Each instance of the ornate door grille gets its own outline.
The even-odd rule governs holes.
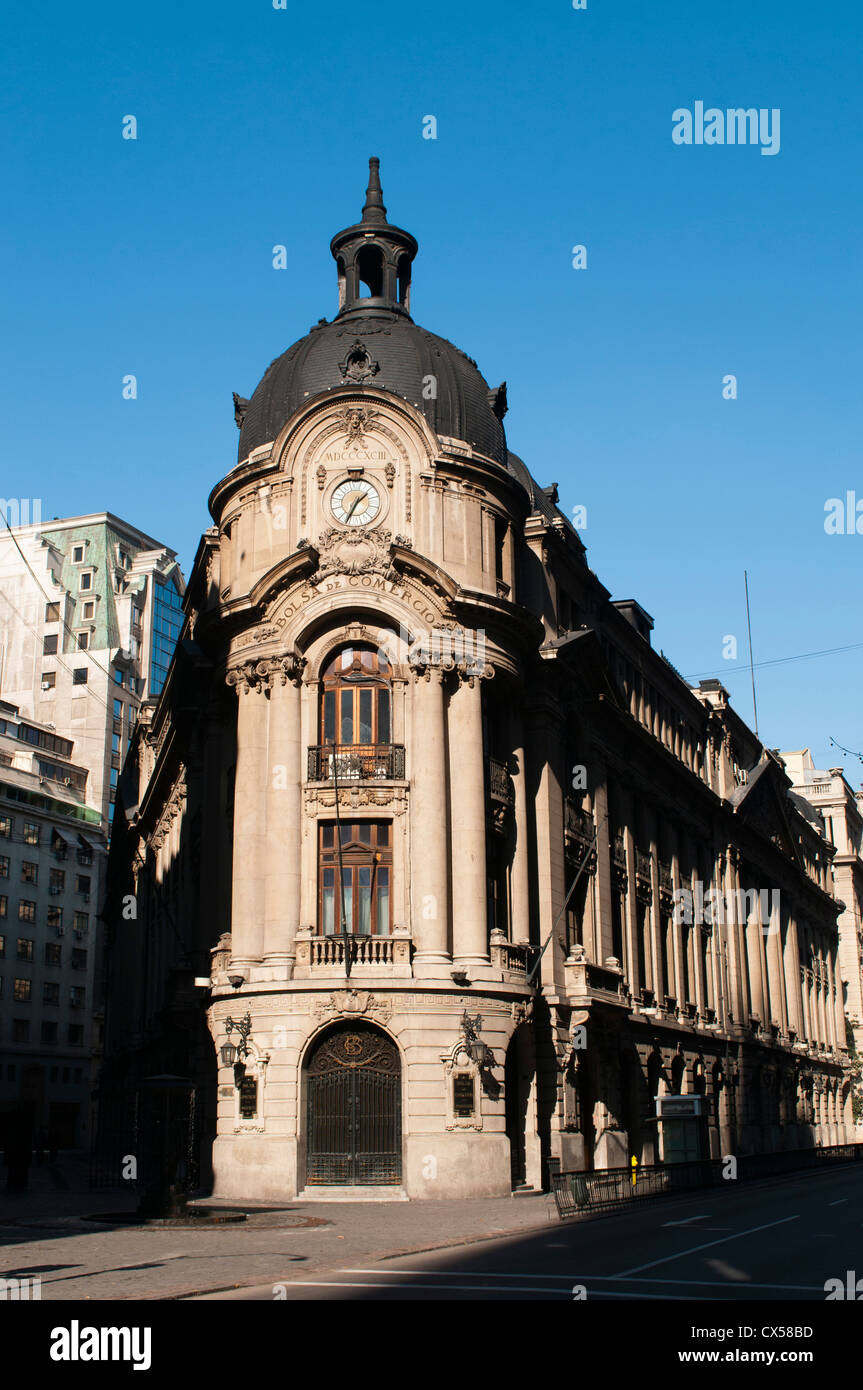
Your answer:
[[[401,1180],[401,1121],[400,1066],[398,1052],[391,1040],[371,1027],[359,1023],[327,1035],[315,1051],[308,1068],[308,1127],[307,1180],[308,1184],[369,1185],[398,1184]]]

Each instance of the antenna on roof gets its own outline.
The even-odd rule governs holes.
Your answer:
[[[757,738],[758,734],[757,708],[751,628],[749,592],[748,587],[748,575],[746,569],[744,572],[749,650],[749,659],[752,689],[754,720],[754,731]]]

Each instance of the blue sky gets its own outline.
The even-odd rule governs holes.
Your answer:
[[[824,534],[825,500],[863,487],[860,459],[861,177],[857,97],[861,84],[861,19],[856,5],[737,0],[718,6],[590,0],[584,12],[559,3],[306,4],[275,11],[271,1],[69,6],[52,1],[18,10],[0,51],[4,213],[0,226],[4,274],[2,495],[42,497],[43,517],[110,508],[177,549],[188,573],[212,486],[237,460],[231,391],[249,396],[270,360],[338,306],[329,237],[360,214],[370,153],[379,155],[388,216],[419,238],[411,302],[415,319],[473,355],[490,383],[509,382],[508,440],[542,483],[558,481],[562,506],[586,505],[588,560],[616,598],[636,597],[656,618],[655,640],[684,675],[721,675],[745,719],[751,717],[742,571],[749,569],[756,662],[863,643],[857,610],[863,536]],[[855,787],[863,767],[829,747],[829,738],[862,750],[861,649],[758,668],[759,731],[769,747],[811,746],[819,766],[844,764]],[[701,100],[708,106],[781,109],[781,151],[769,158],[756,147],[674,145],[671,112]],[[124,115],[137,116],[138,141],[120,138]],[[274,244],[288,246],[289,269],[272,269]],[[572,269],[573,244],[588,246],[587,270]],[[722,377],[738,376],[738,400],[722,399]],[[137,375],[138,400],[121,399],[125,374]],[[738,637],[739,659],[723,660],[723,637]],[[437,140],[422,139],[423,116],[437,118]]]

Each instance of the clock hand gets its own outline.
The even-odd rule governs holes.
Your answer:
[[[345,521],[349,520],[362,498],[364,494],[358,493],[355,499],[345,517]]]

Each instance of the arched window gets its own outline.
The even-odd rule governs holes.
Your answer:
[[[370,297],[375,298],[383,297],[383,278],[384,274],[383,253],[379,247],[373,246],[364,246],[360,251],[357,257],[357,266],[361,289],[365,287],[366,293],[360,294],[360,298]]]
[[[389,745],[391,741],[391,687],[392,671],[385,653],[373,647],[353,646],[341,649],[326,667],[323,675],[321,705],[321,743],[347,749]]]
[[[411,262],[409,256],[401,255],[397,263],[398,293],[398,302],[409,311],[410,303]]]

